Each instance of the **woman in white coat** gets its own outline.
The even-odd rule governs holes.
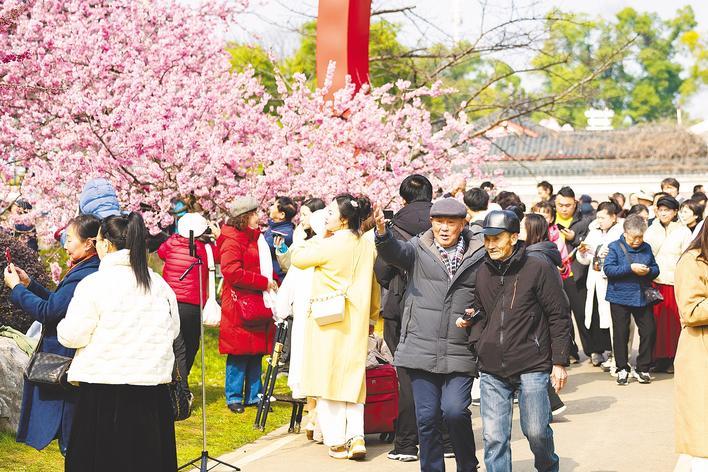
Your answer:
[[[166,282],[148,268],[146,242],[147,232],[140,214],[132,213],[128,216],[110,216],[102,222],[96,241],[96,249],[101,261],[98,271],[86,277],[78,284],[65,318],[57,326],[58,341],[66,347],[77,349],[68,374],[68,382],[81,385],[66,460],[66,471],[176,471],[177,465],[173,412],[167,384],[171,383],[174,361],[173,342],[180,332],[179,312],[175,294]]]
[[[306,396],[300,384],[303,363],[304,363],[305,323],[309,308],[309,302],[312,290],[312,284],[314,268],[300,269],[291,265],[287,274],[278,292],[276,308],[276,317],[279,322],[283,322],[288,316],[292,316],[290,366],[288,377],[288,385],[291,389],[293,398],[305,398]],[[323,209],[315,211],[310,217],[309,224],[314,233],[313,238],[325,238],[326,229],[327,211]],[[297,247],[311,237],[294,243],[293,247]]]
[[[590,266],[586,282],[587,292],[584,323],[589,332],[593,344],[591,358],[592,365],[599,367],[605,361],[603,352],[612,350],[610,332],[611,334],[611,322],[610,303],[605,300],[607,288],[607,279],[602,270],[604,259],[608,252],[608,245],[619,238],[623,233],[622,225],[618,223],[618,216],[620,209],[614,202],[602,202],[598,207],[595,221],[591,223],[588,235],[581,246],[576,256],[579,263]]]

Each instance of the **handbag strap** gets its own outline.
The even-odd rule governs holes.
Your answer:
[[[624,244],[620,241],[619,244],[627,259],[630,264],[634,262],[633,261],[628,252]]]
[[[352,272],[351,282],[349,284],[343,291],[344,297],[348,298],[347,294],[349,289],[353,283],[353,280],[355,276],[359,261],[361,257],[361,253],[360,248],[361,244],[361,240],[359,239],[355,250],[356,254],[356,257],[354,265]]]
[[[208,277],[208,298],[216,298],[216,291],[215,272],[216,272],[213,252],[210,243],[205,244],[205,249],[207,257]]]
[[[624,244],[620,241],[619,244],[627,259],[630,264],[630,266],[633,262],[633,258],[631,258]],[[639,277],[640,287],[646,288],[650,288],[651,284],[650,283],[646,283],[644,276],[637,276]]]

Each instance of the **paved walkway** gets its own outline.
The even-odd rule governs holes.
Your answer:
[[[678,457],[674,452],[673,423],[673,381],[671,375],[657,374],[655,381],[647,385],[632,382],[627,386],[617,386],[613,378],[586,362],[571,367],[569,383],[561,395],[568,408],[553,424],[556,450],[561,459],[561,471],[652,471],[673,471]],[[304,433],[296,435],[287,433],[287,428],[282,428],[274,433],[221,458],[240,467],[245,472],[284,471],[288,472],[351,471],[412,472],[420,469],[418,463],[402,463],[385,458],[391,446],[380,442],[376,436],[367,437],[368,456],[365,462],[340,461],[329,458],[325,447],[307,441]],[[533,471],[533,457],[519,427],[518,411],[515,411],[512,439],[513,467],[514,472]],[[478,408],[472,407],[474,430],[479,460],[483,459],[481,424]],[[447,460],[447,471],[455,471],[455,461]],[[219,466],[216,471],[230,470]]]

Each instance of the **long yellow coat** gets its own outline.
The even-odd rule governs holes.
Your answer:
[[[692,250],[683,255],[679,261],[675,274],[675,293],[683,328],[680,336],[674,364],[675,368],[675,414],[676,452],[698,457],[708,457],[708,263],[697,258],[699,250]]]
[[[301,383],[303,392],[309,396],[354,403],[364,403],[366,396],[365,379],[369,326],[377,321],[380,308],[380,288],[374,276],[373,268],[376,257],[375,243],[366,238],[359,238],[348,230],[343,230],[326,239],[314,239],[292,248],[291,264],[301,269],[315,268],[313,279],[312,298],[326,295],[349,286],[343,321],[321,326],[308,313],[305,330],[304,362]],[[357,254],[359,258],[355,273],[354,268]]]

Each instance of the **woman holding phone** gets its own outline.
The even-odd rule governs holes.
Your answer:
[[[80,215],[70,221],[67,227],[64,246],[72,265],[53,293],[28,276],[24,270],[11,264],[11,256],[6,249],[7,267],[4,272],[5,285],[11,289],[10,299],[13,304],[27,313],[35,320],[42,323],[42,338],[37,352],[46,352],[72,358],[76,351],[62,346],[57,339],[57,325],[65,317],[68,307],[78,283],[86,277],[98,270],[99,262],[95,247],[95,241],[101,221],[93,215]],[[66,456],[77,397],[76,390],[51,391],[41,386],[33,384],[25,380],[24,385],[20,420],[16,440],[39,450],[44,449],[53,439],[58,439],[61,453]]]

